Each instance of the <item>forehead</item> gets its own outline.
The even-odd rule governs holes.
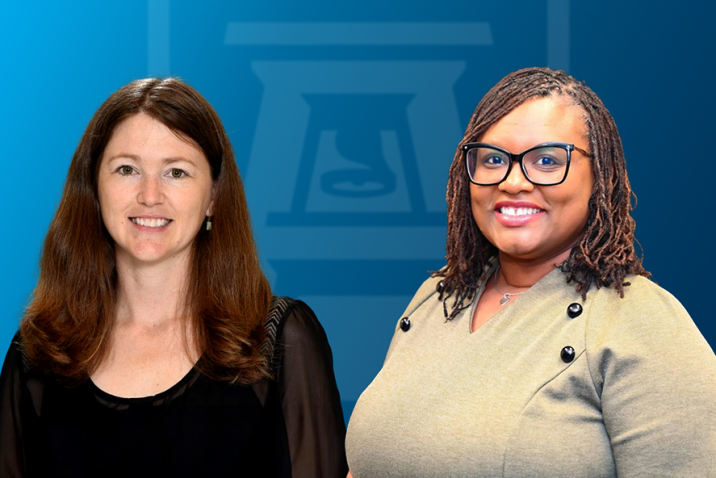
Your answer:
[[[582,108],[571,103],[569,98],[558,96],[551,97],[531,99],[521,104],[504,117],[494,124],[480,137],[480,141],[500,146],[514,153],[520,152],[542,143],[549,142],[566,142],[587,149],[588,145],[588,133]]]
[[[195,141],[186,136],[171,129],[160,121],[144,113],[138,113],[123,120],[115,127],[105,148],[103,156],[121,153],[136,155],[159,156],[179,156],[204,157],[204,153]]]

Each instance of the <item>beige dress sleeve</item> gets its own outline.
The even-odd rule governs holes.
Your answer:
[[[608,300],[602,295],[592,307],[587,322],[586,358],[595,388],[601,399],[602,417],[611,442],[618,477],[716,477],[716,361],[712,350],[680,303],[667,292],[645,278],[633,278],[624,300]]]

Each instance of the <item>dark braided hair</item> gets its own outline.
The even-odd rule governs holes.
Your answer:
[[[588,203],[589,213],[586,230],[580,242],[573,247],[569,257],[560,267],[567,277],[567,282],[576,282],[575,289],[585,298],[591,287],[614,286],[620,297],[624,297],[625,278],[629,275],[648,276],[634,250],[634,236],[635,222],[630,214],[632,197],[636,200],[629,183],[622,144],[615,122],[601,101],[590,88],[562,71],[545,68],[526,68],[507,75],[484,96],[474,111],[463,139],[459,144],[450,168],[446,199],[448,205],[447,266],[432,275],[443,277],[440,298],[446,304],[448,297],[455,296],[450,314],[445,306],[446,319],[450,320],[468,306],[475,294],[478,282],[485,274],[488,259],[496,254],[497,250],[484,236],[478,228],[472,216],[469,185],[461,147],[466,143],[477,141],[493,125],[517,107],[529,99],[559,96],[571,99],[572,104],[581,108],[588,131],[594,180],[594,188]]]

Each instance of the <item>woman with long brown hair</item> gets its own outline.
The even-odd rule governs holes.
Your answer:
[[[61,202],[45,241],[38,284],[4,364],[0,381],[0,473],[3,477],[60,476],[279,476],[334,477],[346,473],[343,449],[344,423],[326,335],[312,311],[303,303],[274,297],[259,265],[243,188],[228,137],[215,111],[194,89],[177,79],[147,79],[133,82],[113,94],[94,115],[73,157]]]
[[[447,265],[423,284],[396,325],[395,334],[381,372],[361,396],[351,416],[346,445],[353,478],[383,477],[656,477],[716,476],[716,356],[677,299],[651,281],[634,249],[634,221],[630,214],[632,197],[621,140],[612,116],[590,88],[561,71],[529,67],[506,76],[483,97],[472,117],[450,167],[447,194],[448,212]],[[684,167],[668,155],[652,159],[656,167]]]

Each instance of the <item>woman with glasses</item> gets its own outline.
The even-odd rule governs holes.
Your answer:
[[[136,80],[112,94],[93,116],[71,162],[62,200],[45,240],[38,285],[4,362],[0,382],[0,477],[328,477],[345,476],[344,420],[325,333],[310,308],[301,302],[274,297],[260,268],[243,188],[228,137],[216,112],[197,91],[176,78]]]
[[[716,356],[677,299],[651,281],[634,249],[634,221],[630,214],[631,192],[620,138],[612,117],[597,96],[582,83],[560,71],[531,67],[506,76],[484,96],[474,113],[450,169],[447,194],[448,210],[447,266],[424,282],[398,322],[383,368],[358,401],[350,421],[347,439],[348,460],[353,477],[536,477],[591,477],[716,476]]]

